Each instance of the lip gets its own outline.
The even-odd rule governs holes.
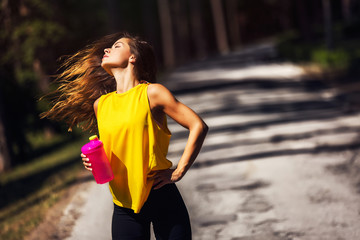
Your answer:
[[[104,55],[102,59],[109,57],[108,55]]]

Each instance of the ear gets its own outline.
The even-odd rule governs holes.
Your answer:
[[[130,64],[131,63],[135,63],[136,61],[136,59],[134,55],[131,55],[129,59]]]

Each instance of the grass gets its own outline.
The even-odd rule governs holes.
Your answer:
[[[360,42],[359,44],[360,35],[352,36],[344,34],[346,29],[343,28],[338,30],[334,40],[335,44],[334,49],[327,49],[324,40],[323,33],[316,37],[311,41],[308,42],[301,40],[296,32],[289,32],[279,37],[277,47],[280,57],[299,63],[311,63],[316,64],[326,71],[341,72],[347,72],[355,68],[358,69],[357,65],[360,59]]]
[[[30,162],[17,167],[11,171],[0,174],[0,196],[0,239],[13,240],[22,239],[41,223],[46,213],[62,196],[67,188],[76,183],[76,179],[82,166],[79,154],[81,146],[88,141],[84,138],[79,138],[57,146],[57,148],[47,152],[41,156],[34,159]]]

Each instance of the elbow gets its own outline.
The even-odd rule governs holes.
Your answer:
[[[196,133],[198,135],[203,137],[204,138],[206,136],[209,129],[208,125],[202,120],[200,118],[200,121],[192,122],[194,123],[190,125],[188,129],[190,130],[190,132]]]
[[[202,135],[206,136],[209,129],[208,125],[203,121],[202,120],[201,129]]]

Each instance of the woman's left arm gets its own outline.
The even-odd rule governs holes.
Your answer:
[[[168,89],[160,84],[151,84],[148,88],[148,94],[151,110],[155,109],[169,116],[181,125],[189,130],[189,136],[183,153],[176,168],[177,169],[171,169],[158,171],[153,177],[149,178],[154,180],[155,189],[160,188],[166,184],[179,181],[187,172],[195,160],[201,148],[208,130],[208,127],[202,119],[192,110],[188,107],[177,100]]]

